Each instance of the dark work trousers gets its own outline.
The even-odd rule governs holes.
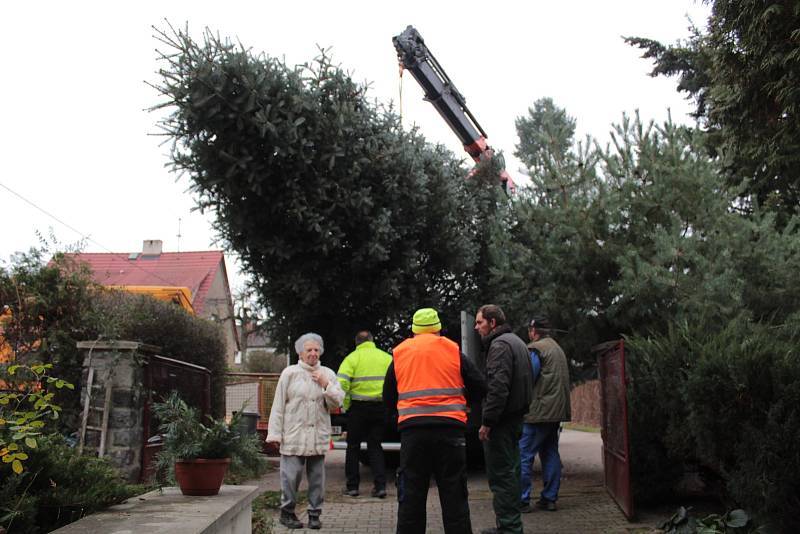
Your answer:
[[[522,421],[521,416],[510,421],[504,421],[491,427],[488,441],[484,441],[484,450],[488,483],[493,496],[493,506],[496,518],[496,525],[499,532],[504,533],[522,534],[523,530],[520,509],[521,482],[519,440],[521,435]]]
[[[366,441],[370,464],[374,479],[374,489],[385,490],[386,483],[385,464],[384,455],[381,444],[386,422],[385,408],[383,402],[353,401],[348,411],[347,426],[347,446],[345,462],[346,486],[348,490],[358,490],[360,481],[359,470],[359,454],[361,441]]]
[[[397,534],[424,534],[426,530],[426,504],[431,475],[434,476],[438,489],[445,534],[472,534],[468,497],[466,465],[466,442],[463,429],[453,426],[442,426],[420,426],[407,428],[401,431],[401,462],[398,474],[398,509]]]

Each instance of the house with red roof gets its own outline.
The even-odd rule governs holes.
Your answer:
[[[161,298],[154,288],[188,288],[174,293],[184,307],[191,308],[196,315],[222,324],[227,346],[226,359],[230,368],[238,367],[236,356],[239,350],[239,340],[223,251],[162,252],[163,244],[161,240],[144,240],[142,252],[122,253],[80,253],[75,255],[76,259],[90,265],[94,281],[101,285],[122,288],[134,288],[135,292],[143,293],[142,287],[153,287],[155,298]],[[188,297],[190,307],[183,302]]]

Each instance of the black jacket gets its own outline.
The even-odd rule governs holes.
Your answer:
[[[501,325],[481,341],[487,349],[486,364],[486,372],[488,392],[483,405],[483,425],[491,427],[501,422],[522,417],[528,410],[532,397],[533,375],[529,352],[524,342],[512,332],[508,325]]]
[[[461,353],[460,364],[461,375],[465,386],[465,396],[469,406],[479,401],[486,395],[486,382],[480,371],[471,360]],[[390,413],[396,413],[398,400],[397,381],[393,361],[389,367],[384,381],[383,396],[383,401]],[[399,430],[414,426],[440,425],[455,426],[465,429],[467,425],[457,420],[449,417],[431,416],[421,416],[408,419],[398,425]]]

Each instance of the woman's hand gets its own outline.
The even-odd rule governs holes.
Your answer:
[[[324,389],[327,388],[329,381],[321,370],[318,370],[311,373],[312,380],[314,380],[318,384]]]

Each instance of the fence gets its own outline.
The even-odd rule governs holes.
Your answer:
[[[570,394],[572,413],[572,422],[597,428],[601,427],[602,418],[600,396],[600,385],[599,380],[594,379],[583,383],[573,387]]]
[[[257,431],[262,437],[266,438],[268,420],[277,384],[280,374],[276,373],[226,373],[226,417],[230,418],[235,411],[258,414]],[[274,454],[278,452],[265,445],[265,453]]]

